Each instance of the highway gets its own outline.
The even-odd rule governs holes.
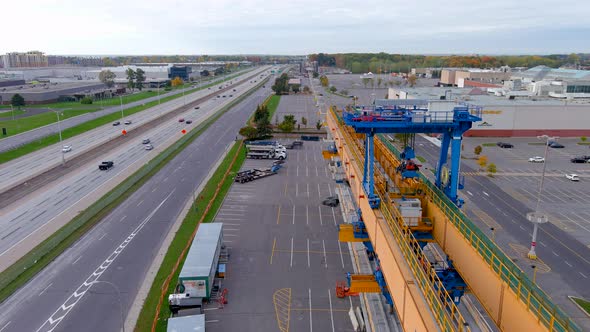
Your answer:
[[[67,145],[72,146],[72,151],[64,154],[61,152],[62,144],[55,144],[35,152],[3,164],[0,169],[0,193],[1,193],[17,185],[58,165],[62,162],[62,153],[67,160],[117,137],[121,136],[121,130],[126,129],[131,130],[185,104],[185,98],[178,98],[132,115],[125,118],[132,120],[132,124],[115,126],[111,124],[104,125],[74,137],[64,140],[63,145]],[[186,95],[186,103],[203,97],[218,90],[219,87],[227,85],[226,83],[222,83],[208,89],[202,90]],[[247,72],[234,80],[237,81],[253,75],[254,73],[266,70],[259,68],[253,72]]]
[[[224,115],[202,135],[82,238],[0,306],[0,330],[11,331],[119,331],[121,327],[121,311],[115,286],[119,289],[125,316],[141,285],[146,273],[164,238],[192,192],[200,183],[254,110],[270,93],[269,84],[266,89],[259,90]],[[97,280],[103,283],[92,283]]]
[[[0,140],[0,153],[10,150],[52,134],[57,134],[59,130],[57,122],[52,124],[37,128],[29,131],[5,138]],[[82,114],[82,115],[66,119],[61,121],[60,125],[63,130],[108,114],[119,112],[121,112],[121,106],[112,106],[96,112]],[[182,94],[182,89],[163,93],[158,96],[151,97],[141,100],[129,103],[123,105],[123,110],[137,106],[173,95]],[[204,85],[213,83],[222,80],[226,77],[224,76],[194,84],[197,86]],[[240,72],[242,75],[247,73],[249,70],[245,72]],[[26,121],[26,118],[23,118],[19,121]],[[186,90],[190,90],[188,87]]]
[[[567,299],[567,295],[576,295],[586,298],[590,298],[590,288],[588,288],[590,273],[590,249],[552,223],[548,223],[540,226],[538,235],[537,256],[550,267],[553,276],[538,273],[537,277],[540,287],[548,293],[554,302],[567,310],[573,318],[584,318],[583,314]],[[525,246],[528,250],[532,235],[532,225],[526,218],[526,213],[533,211],[523,203],[515,199],[503,190],[490,178],[483,176],[474,177],[465,176],[465,189],[459,192],[469,200],[465,208],[473,204],[486,213],[501,226],[497,232],[507,235],[510,241],[505,241]],[[431,164],[435,164],[439,157],[439,147],[417,135],[416,140],[416,154],[425,157]],[[520,256],[516,262],[528,275],[532,277],[532,270],[531,265],[536,263]],[[582,320],[575,320],[586,328],[590,328],[590,321],[587,317]],[[460,172],[476,172],[476,170],[462,163]],[[504,251],[508,253],[513,251],[507,246],[502,246]],[[490,230],[480,226],[484,232],[491,234]],[[572,312],[581,314],[572,316]]]
[[[151,151],[146,151],[141,143],[141,139],[130,141],[88,163],[86,166],[76,169],[70,174],[42,188],[1,210],[2,219],[0,223],[0,256],[3,260],[2,267],[27,252],[22,246],[27,245],[27,247],[50,235],[56,224],[63,224],[71,219],[72,215],[93,203],[95,199],[101,196],[96,192],[107,192],[106,186],[114,186],[159,153],[163,147],[171,144],[181,136],[180,132],[183,128],[188,129],[193,128],[201,122],[230,102],[232,98],[213,98],[206,102],[197,110],[191,108],[182,116],[195,122],[189,125],[178,122],[176,117],[149,131],[142,136],[150,139],[155,149]],[[236,87],[237,91],[233,98],[244,93],[258,83],[246,82]],[[115,162],[115,167],[107,171],[99,171],[97,165],[104,160],[111,160]],[[43,227],[50,229],[49,234],[38,234],[47,232]]]

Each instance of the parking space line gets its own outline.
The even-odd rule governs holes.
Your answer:
[[[343,270],[345,268],[344,263],[343,256],[342,252],[341,245],[340,241],[337,241],[338,245],[338,247],[340,254],[342,266]]]
[[[281,207],[279,204],[278,208],[277,217],[277,224],[281,223],[280,222],[280,211]]]
[[[296,192],[296,197],[298,197],[298,183],[296,183],[296,187],[295,194]]]
[[[294,226],[295,222],[295,205],[293,205],[293,214],[292,223]]]
[[[318,191],[318,197],[322,198],[321,197],[321,194],[320,185],[321,184],[317,183]]]
[[[328,266],[327,265],[327,259],[325,246],[325,242],[326,241],[322,240],[323,249],[324,261],[326,270]]]
[[[328,187],[330,195],[330,196],[334,195],[332,193],[332,190],[330,184],[328,184]]]
[[[313,330],[312,315],[312,305],[311,294],[311,290],[309,287],[308,291],[309,297],[309,307],[310,325],[310,332],[314,331]]]
[[[310,197],[309,188],[309,183],[306,184],[307,190],[307,197]]]
[[[293,244],[294,240],[292,236],[291,241],[291,249],[290,264],[291,268],[293,265]]]
[[[308,207],[306,204],[306,224],[309,225],[309,214]]]
[[[270,265],[272,265],[274,253],[276,246],[276,236],[273,240],[273,244],[271,252],[270,261]]]
[[[319,213],[320,225],[323,225],[323,221],[322,216],[321,206],[318,206]]]
[[[328,289],[329,296],[330,314],[331,320],[332,332],[335,332],[334,324],[333,311],[331,295],[331,291],[332,290]]]
[[[307,254],[308,268],[310,268],[310,251],[309,242],[309,238],[307,238]]]
[[[337,220],[336,222],[335,212],[333,207],[331,207],[333,217],[334,225],[337,226]]]

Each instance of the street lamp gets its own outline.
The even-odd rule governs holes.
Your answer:
[[[537,136],[538,139],[545,141],[545,146],[543,166],[542,175],[538,192],[536,206],[534,212],[527,213],[526,217],[534,225],[530,250],[527,255],[529,259],[533,260],[537,258],[536,251],[536,238],[538,230],[539,224],[542,224],[548,222],[548,216],[540,212],[539,210],[542,192],[544,183],[544,179],[546,170],[548,149],[549,147],[549,142],[559,139],[559,137],[551,137],[547,135],[543,135],[541,136]]]
[[[91,283],[91,285],[94,284],[102,283],[107,284],[113,287],[117,293],[121,316],[121,326],[122,332],[125,332],[125,325],[123,309],[121,294],[117,286],[114,284],[108,281],[102,281],[96,280]]]
[[[54,112],[56,114],[57,118],[58,129],[59,133],[60,145],[60,151],[62,158],[62,166],[65,166],[65,155],[62,149],[63,149],[62,135],[60,122],[59,111],[57,111],[53,109],[50,108],[50,110]]]
[[[122,122],[124,120],[124,116],[123,105],[122,95],[119,95],[120,99],[120,106],[121,114],[121,118]]]

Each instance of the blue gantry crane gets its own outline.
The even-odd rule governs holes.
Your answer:
[[[343,119],[346,125],[351,126],[356,132],[365,134],[365,151],[363,180],[362,184],[372,208],[379,208],[380,201],[374,190],[374,135],[381,133],[400,133],[404,134],[427,133],[442,133],[440,156],[437,164],[435,184],[456,204],[460,207],[463,202],[458,196],[458,189],[462,188],[459,182],[461,143],[463,134],[472,127],[473,122],[481,121],[481,108],[471,105],[457,105],[450,111],[429,111],[427,107],[428,102],[423,100],[404,99],[388,100],[386,105],[357,106],[348,111],[343,112]],[[412,147],[406,146],[402,155],[402,177],[417,177],[418,166],[413,163],[414,152]],[[448,160],[448,152],[451,147],[451,161]]]

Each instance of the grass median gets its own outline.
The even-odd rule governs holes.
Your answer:
[[[189,212],[184,219],[173,240],[170,245],[146,298],[136,324],[135,331],[150,331],[153,319],[156,315],[157,306],[166,280],[169,276],[183,250],[191,239],[192,233],[198,225],[200,218],[203,218],[203,222],[212,222],[233,181],[233,176],[239,170],[245,159],[245,146],[238,141],[228,153],[211,178],[199,194],[197,200],[193,203]],[[166,331],[167,325],[167,318],[171,314],[167,305],[167,297],[161,302],[160,318],[156,327],[156,331]],[[180,270],[179,267],[172,277],[166,293],[173,293]],[[205,216],[201,215],[213,199],[210,208]],[[215,195],[219,183],[221,190]],[[224,177],[228,169],[229,175]],[[235,156],[235,162],[231,165]]]
[[[59,142],[59,134],[53,134],[21,146],[15,149],[0,153],[0,164],[4,163],[41,149]],[[118,111],[83,123],[73,127],[62,130],[62,138],[65,140],[114,121],[120,120],[121,117]],[[123,110],[126,117],[155,106],[159,104],[158,100]],[[218,81],[195,89],[187,91],[190,93],[207,88],[222,82]],[[161,103],[182,97],[182,93],[177,95],[169,96],[161,99]],[[234,76],[230,76],[223,81],[231,80]],[[54,114],[47,114],[54,117]]]
[[[256,90],[255,88],[235,100],[210,117],[170,147],[149,162],[89,207],[82,211],[67,224],[57,231],[11,266],[0,273],[0,302],[3,301],[37,274],[95,225],[139,188],[185,148],[203,133],[225,113]],[[117,197],[109,203],[104,203],[113,196]],[[164,159],[158,157],[168,154]]]

